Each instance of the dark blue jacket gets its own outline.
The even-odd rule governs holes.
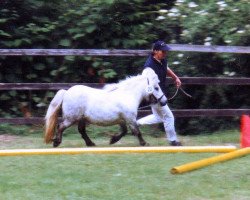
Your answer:
[[[165,95],[166,95],[167,86],[166,85],[167,65],[168,67],[167,60],[165,59],[161,60],[161,63],[154,59],[152,55],[150,55],[146,61],[144,65],[144,68],[149,67],[153,69],[158,76],[160,83],[159,84],[161,88]]]

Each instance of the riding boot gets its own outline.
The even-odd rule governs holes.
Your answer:
[[[171,141],[170,144],[172,146],[182,146],[181,142],[177,141]]]

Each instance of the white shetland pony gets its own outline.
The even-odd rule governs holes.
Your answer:
[[[119,124],[121,128],[121,133],[112,137],[110,141],[110,145],[120,140],[127,132],[127,125],[131,128],[132,134],[138,137],[140,145],[144,146],[146,143],[142,137],[136,122],[137,114],[139,105],[143,99],[149,100],[150,99],[157,101],[163,105],[167,103],[167,99],[158,85],[159,81],[157,76],[152,69],[146,68],[141,75],[128,78],[116,84],[111,84],[106,86],[102,89],[96,89],[81,85],[77,85],[72,87],[67,90],[59,90],[52,100],[48,108],[45,118],[45,142],[49,143],[53,142],[53,146],[55,147],[59,146],[62,140],[62,134],[65,129],[78,122],[78,130],[81,134],[87,146],[95,146],[95,145],[88,136],[85,129],[86,123],[94,124],[104,126]],[[60,109],[62,112],[62,121],[57,125],[58,117]],[[57,132],[54,137],[56,126],[57,126]]]

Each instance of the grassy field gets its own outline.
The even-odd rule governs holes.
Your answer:
[[[26,156],[0,157],[0,200],[25,200],[36,199],[47,200],[66,199],[73,200],[77,199],[86,200],[94,199],[145,200],[159,199],[176,200],[188,199],[192,200],[211,199],[230,199],[245,200],[250,199],[250,161],[249,156],[213,165],[187,173],[179,175],[173,175],[169,172],[172,167],[216,155],[215,153],[174,153],[170,154],[157,153],[153,154],[131,154],[97,155],[93,154],[73,155],[41,156]],[[49,148],[52,146],[43,144],[42,133],[41,127],[14,126],[0,125],[0,149],[29,148]],[[239,133],[236,129],[231,131],[219,132],[212,134],[180,137],[181,141],[187,146],[198,145],[234,145],[239,146]],[[115,127],[101,128],[91,126],[88,130],[90,134],[89,135],[99,147],[109,146],[109,137],[119,129]],[[143,127],[142,131],[145,139],[152,146],[168,146],[164,134],[155,127]],[[61,147],[86,147],[79,134],[75,134],[77,129],[74,127],[65,132]],[[113,146],[138,146],[138,140],[132,136],[128,135],[122,139],[119,143]]]

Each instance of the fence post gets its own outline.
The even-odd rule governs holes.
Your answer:
[[[242,115],[241,120],[241,139],[240,137],[241,146],[242,148],[249,147],[250,147],[250,116],[248,115]]]

